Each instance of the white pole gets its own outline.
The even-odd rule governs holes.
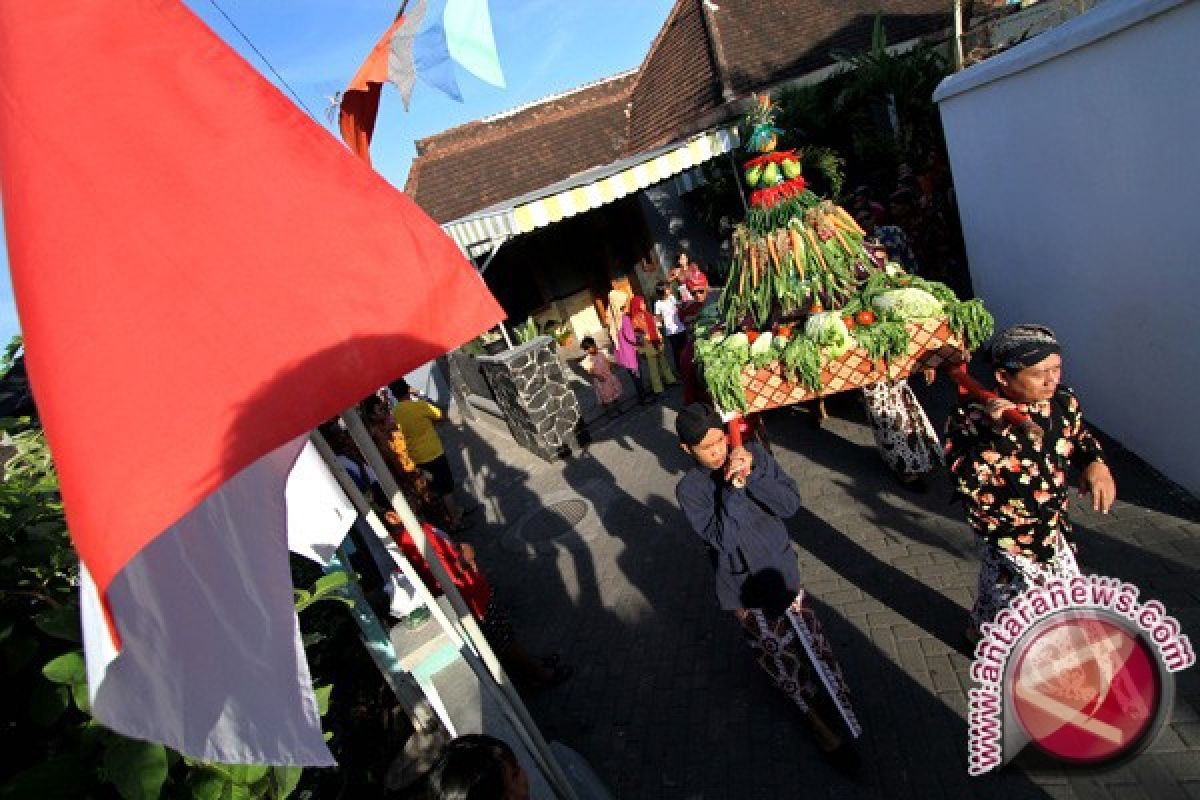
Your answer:
[[[368,651],[417,729],[426,733],[436,727],[434,711],[421,690],[410,677],[394,663],[394,659],[383,658],[379,650],[385,647],[384,643],[372,642],[373,638],[360,623]],[[377,525],[382,533],[386,534],[366,499],[344,469],[322,435],[314,430],[309,437],[342,489],[351,501],[359,515],[366,519],[373,530]],[[357,593],[356,604],[367,608],[356,607],[355,613],[370,613],[375,623],[379,622],[366,604],[348,562],[339,546],[338,553],[341,568],[348,573]],[[411,582],[416,573],[400,552],[402,563],[398,564]],[[418,582],[421,591],[428,593],[428,589]],[[386,629],[382,632],[386,640]]]
[[[954,40],[954,45],[955,71],[959,71],[963,69],[964,58],[962,48],[963,27],[962,4],[963,0],[953,0]]]
[[[354,441],[371,466],[404,526],[422,554],[427,564],[458,617],[457,625],[449,619],[430,595],[427,601],[430,610],[443,628],[454,633],[466,645],[459,652],[476,673],[481,683],[492,694],[529,751],[538,763],[552,788],[561,800],[579,800],[529,713],[505,673],[496,656],[446,570],[429,544],[421,526],[355,408],[349,408],[341,415]],[[381,539],[391,552],[407,563],[391,536],[384,531]],[[406,571],[406,577],[416,586],[424,586],[419,577]]]

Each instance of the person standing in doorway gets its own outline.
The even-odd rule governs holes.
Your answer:
[[[464,514],[454,495],[455,479],[445,454],[444,446],[434,426],[443,422],[445,417],[441,409],[428,401],[415,395],[407,381],[401,378],[388,385],[397,401],[393,416],[407,443],[410,457],[429,478],[431,486],[444,505],[451,532],[457,532],[465,529]]]
[[[677,300],[681,305],[693,302],[692,294],[686,285],[687,276],[691,265],[686,253],[681,251],[676,265],[670,269],[667,276],[671,291],[676,296]]]
[[[680,372],[680,358],[687,339],[686,329],[679,317],[679,304],[671,291],[668,283],[664,281],[659,281],[656,286],[657,299],[654,305],[654,313],[664,330],[666,339],[670,344],[671,351],[676,373]]]

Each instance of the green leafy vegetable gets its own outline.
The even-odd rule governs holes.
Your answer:
[[[943,305],[933,294],[923,289],[909,286],[882,292],[872,300],[872,307],[881,314],[889,313],[903,320],[922,319],[940,317],[943,313]]]
[[[829,358],[837,358],[844,354],[853,345],[848,328],[842,320],[842,311],[829,311],[814,314],[810,316],[805,326],[805,337],[822,346],[828,348]]]
[[[810,390],[819,391],[822,387],[821,373],[822,369],[822,359],[819,345],[807,336],[797,334],[790,339],[783,352],[781,359],[786,377],[793,383],[798,382]]]
[[[969,350],[975,350],[992,335],[994,328],[994,320],[992,316],[984,307],[981,300],[977,299],[963,302],[959,302],[947,307],[947,316],[949,327],[962,338],[963,342]]]
[[[853,335],[859,344],[873,360],[881,358],[895,359],[905,355],[909,344],[908,332],[903,322],[897,319],[888,318],[880,320],[874,324],[857,326],[853,331]]]
[[[746,411],[747,405],[744,390],[741,384],[741,371],[750,360],[749,343],[744,333],[736,333],[720,339],[698,339],[695,346],[695,357],[702,369],[703,378],[715,405],[725,411]]]

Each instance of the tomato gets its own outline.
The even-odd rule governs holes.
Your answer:
[[[786,338],[791,336],[792,332],[792,325],[779,325],[776,336],[781,336]]]
[[[853,329],[856,323],[852,315],[847,315],[842,318],[842,320],[847,329]]]
[[[820,302],[815,302],[810,306],[809,312],[813,314],[822,313],[824,309]]]
[[[748,342],[752,344],[759,336],[759,332],[754,330],[747,330],[746,334]]]
[[[865,309],[858,312],[855,317],[856,322],[860,325],[868,326],[873,324],[877,321],[877,317],[875,313],[869,309]]]

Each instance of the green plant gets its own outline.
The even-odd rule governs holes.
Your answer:
[[[778,103],[780,110],[778,125],[785,130],[785,146],[826,146],[844,154],[860,179],[873,176],[880,180],[890,180],[900,162],[918,168],[932,152],[945,153],[939,113],[931,97],[938,83],[951,72],[950,64],[940,48],[924,43],[904,52],[890,51],[881,18],[876,18],[870,46],[861,52],[834,52],[842,69],[820,83],[782,91]]]
[[[522,344],[529,342],[541,334],[538,324],[532,317],[528,317],[525,321],[514,327],[513,333],[518,342]]]
[[[550,336],[555,339],[559,345],[564,345],[569,341],[573,333],[570,324],[565,322],[560,322],[554,319],[543,321],[541,328],[542,334]]]

